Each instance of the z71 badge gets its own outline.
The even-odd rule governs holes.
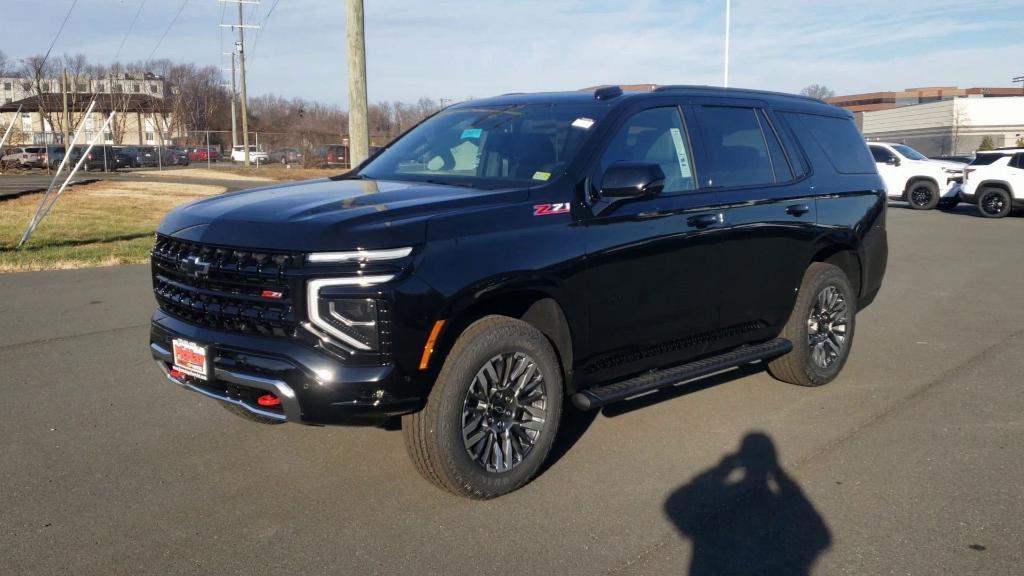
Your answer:
[[[542,204],[534,205],[534,216],[538,216],[554,214],[566,213],[570,212],[570,202],[563,202],[565,203]]]

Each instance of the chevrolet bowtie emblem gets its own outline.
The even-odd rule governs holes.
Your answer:
[[[196,256],[189,256],[179,262],[178,267],[179,270],[194,277],[206,276],[209,273],[210,263],[202,261],[200,257]]]

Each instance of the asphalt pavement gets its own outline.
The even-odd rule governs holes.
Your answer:
[[[889,212],[889,271],[877,301],[859,315],[852,355],[841,377],[823,388],[799,388],[749,369],[610,407],[590,418],[571,417],[549,469],[517,493],[484,503],[448,496],[420,478],[406,457],[400,432],[382,429],[263,426],[241,420],[211,401],[165,382],[148,356],[146,327],[153,304],[146,266],[0,275],[0,557],[0,574],[581,574],[976,574],[1015,575],[1024,572],[1024,311],[1019,302],[1024,280],[1024,217],[985,221],[968,211],[920,213],[893,207]]]
[[[178,167],[168,167],[159,175],[152,175],[158,169],[144,168],[112,172],[99,172],[95,171],[76,174],[70,185],[88,184],[100,180],[141,181],[155,181],[159,182],[222,186],[229,192],[260,186],[272,182],[268,181],[233,179],[229,177],[221,178],[198,178],[186,175],[176,176],[173,172],[187,170],[189,168]],[[27,194],[45,192],[51,183],[54,175],[40,171],[30,173],[0,175],[0,201],[17,197]],[[63,180],[59,179],[55,187],[59,187]]]

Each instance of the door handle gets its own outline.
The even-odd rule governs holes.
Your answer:
[[[687,224],[691,227],[702,229],[712,225],[718,223],[719,219],[717,214],[702,214],[698,215],[692,216],[687,219]]]
[[[786,213],[793,216],[798,217],[802,216],[810,211],[810,206],[803,204],[798,204],[794,205],[791,205],[786,208]]]

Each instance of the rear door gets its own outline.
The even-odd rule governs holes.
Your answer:
[[[703,184],[718,194],[724,208],[724,227],[718,264],[721,276],[721,324],[724,334],[712,344],[719,349],[774,336],[787,320],[813,246],[816,232],[816,211],[806,163],[802,158],[791,158],[783,144],[789,137],[782,132],[774,116],[758,105],[705,103],[696,106],[707,169],[702,174]]]
[[[701,354],[706,350],[707,334],[717,329],[719,285],[718,251],[721,222],[716,193],[698,188],[692,150],[690,122],[677,101],[661,100],[630,111],[618,121],[593,167],[593,190],[599,190],[604,171],[617,162],[658,162],[666,176],[665,190],[653,198],[616,200],[592,199],[590,215],[584,220],[587,248],[587,259],[582,292],[588,297],[590,355],[582,363],[581,374],[590,381],[608,380],[649,369],[674,364]]]

